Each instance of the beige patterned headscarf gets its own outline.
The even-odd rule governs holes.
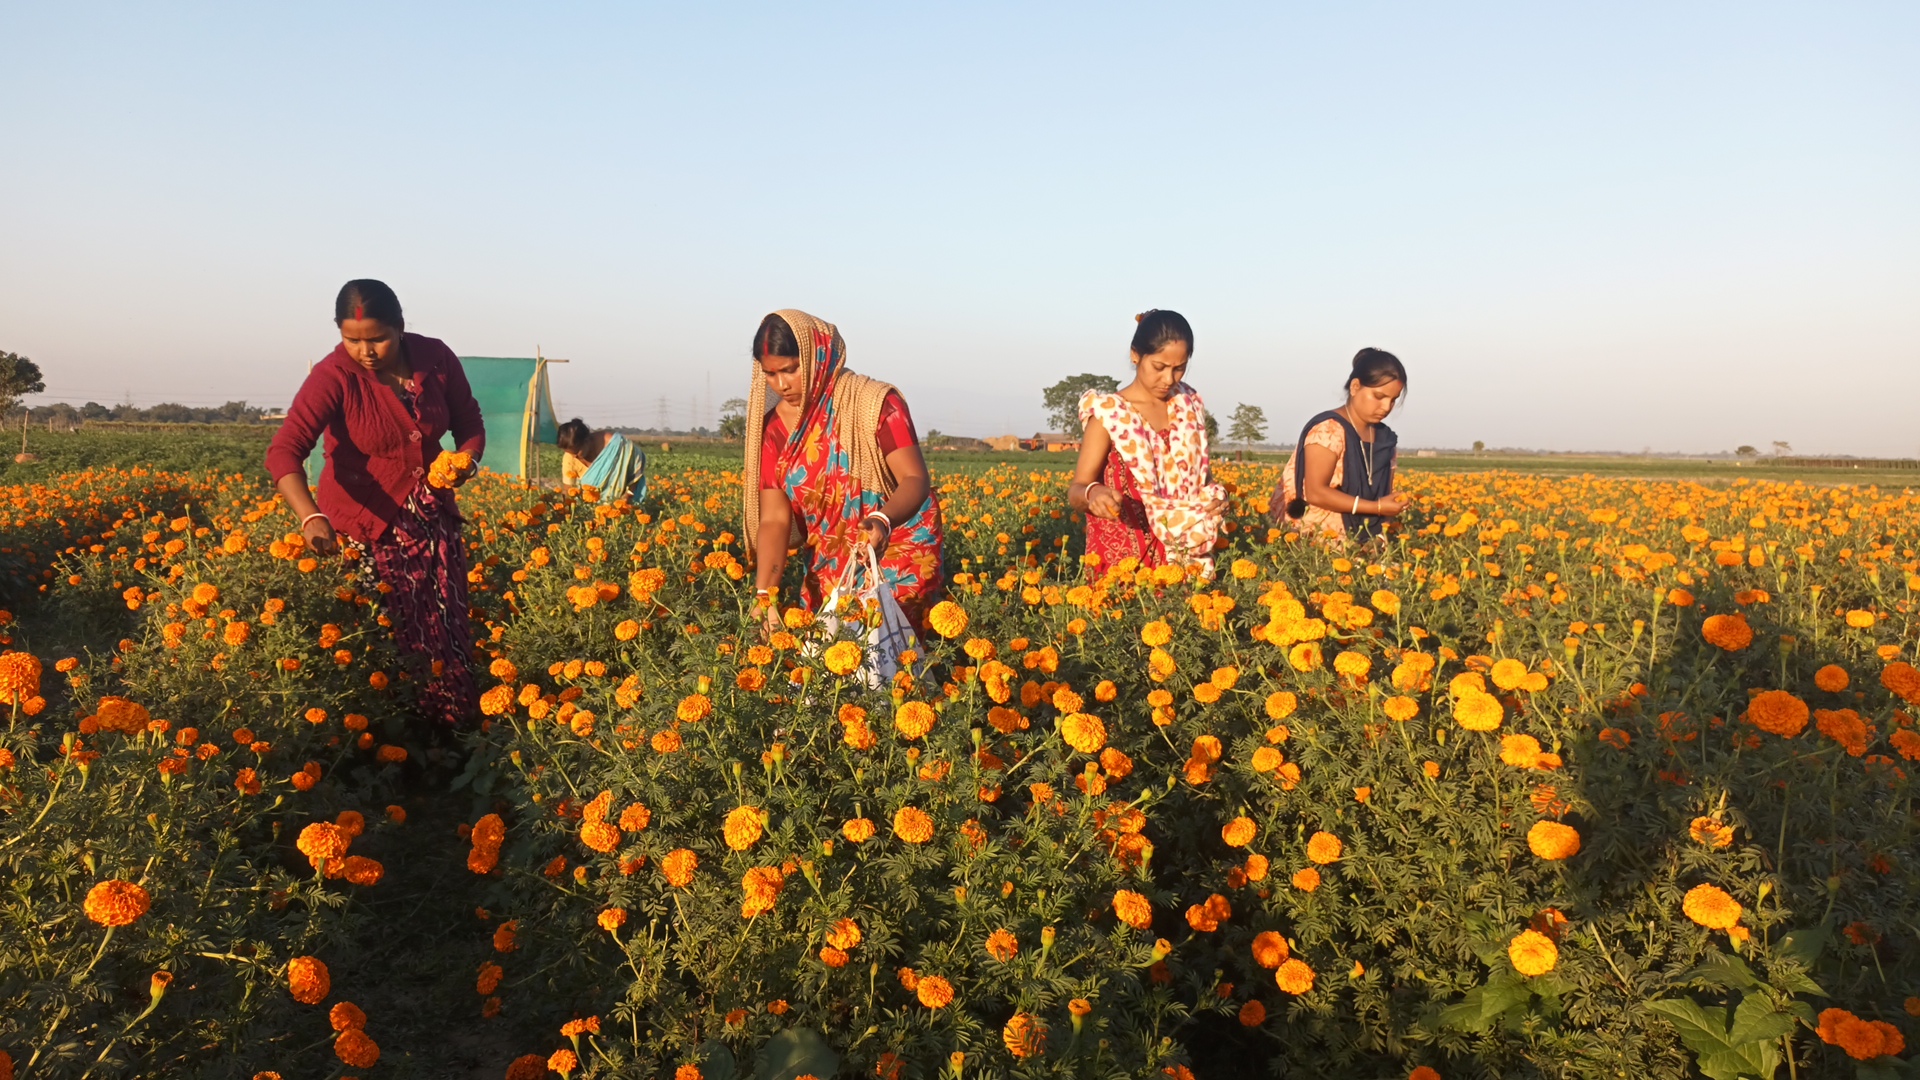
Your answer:
[[[795,443],[832,414],[839,443],[848,452],[854,476],[863,488],[890,496],[899,484],[887,466],[877,440],[879,418],[887,394],[896,390],[892,385],[846,371],[846,344],[835,326],[799,310],[787,309],[775,313],[789,325],[797,342],[806,385],[800,420],[789,431],[789,443]],[[746,422],[742,501],[745,528],[743,539],[751,563],[758,540],[762,445],[768,408],[766,376],[757,358],[752,363]],[[799,514],[795,514],[788,547],[798,546],[802,535]]]

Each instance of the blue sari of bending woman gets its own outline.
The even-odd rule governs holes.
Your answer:
[[[579,481],[581,485],[598,489],[602,501],[617,501],[624,499],[632,505],[638,505],[644,500],[646,492],[646,455],[636,444],[622,435],[614,434],[603,449],[596,455],[588,470]]]

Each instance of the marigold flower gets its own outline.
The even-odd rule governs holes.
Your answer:
[[[1390,719],[1401,722],[1409,721],[1418,715],[1419,705],[1413,698],[1405,696],[1393,696],[1386,699],[1382,705],[1383,710]]]
[[[949,600],[943,600],[934,605],[928,614],[928,622],[932,629],[944,638],[952,640],[964,633],[970,623],[968,613],[960,606]]]
[[[364,1029],[368,1018],[363,1010],[351,1003],[345,1001],[334,1004],[329,1013],[329,1021],[333,1031],[340,1032],[352,1029]]]
[[[1736,614],[1714,614],[1703,621],[1702,630],[1705,641],[1727,652],[1736,652],[1745,649],[1752,643],[1754,635],[1743,614]]]
[[[835,921],[826,933],[826,940],[829,945],[842,950],[851,950],[859,946],[863,939],[863,933],[857,922],[850,918],[842,918]]]
[[[1805,729],[1810,715],[1809,706],[1799,698],[1784,690],[1768,690],[1754,697],[1749,703],[1747,719],[1760,729],[1785,738],[1795,737]]]
[[[1563,860],[1577,854],[1581,846],[1581,837],[1576,829],[1558,822],[1545,820],[1534,823],[1527,835],[1529,847],[1536,856],[1551,861]]]
[[[1819,1014],[1816,1032],[1825,1043],[1839,1047],[1855,1060],[1868,1061],[1887,1055],[1899,1053],[1905,1049],[1904,1037],[1895,1026],[1879,1021],[1864,1021],[1849,1011],[1830,1007]]]
[[[850,641],[839,641],[828,647],[822,655],[822,661],[829,671],[837,676],[847,676],[859,669],[864,660],[864,652],[858,644]]]
[[[117,879],[109,879],[98,883],[90,889],[83,903],[83,912],[93,921],[106,927],[118,927],[132,924],[149,910],[151,902],[149,892],[138,884]]]
[[[1291,691],[1278,691],[1269,695],[1265,702],[1265,712],[1268,718],[1277,721],[1292,715],[1297,709],[1297,696]]]
[[[1846,669],[1834,664],[1828,664],[1817,670],[1814,677],[1815,684],[1821,690],[1831,693],[1835,693],[1846,690],[1850,684],[1850,676]]]
[[[659,865],[667,881],[675,888],[684,888],[691,882],[698,867],[698,858],[695,852],[682,848],[671,851],[660,859]]]
[[[1501,738],[1502,749],[1500,756],[1503,762],[1516,768],[1533,769],[1538,767],[1543,751],[1537,739],[1528,735],[1508,735]]]
[[[1493,731],[1499,728],[1504,716],[1504,710],[1498,699],[1484,692],[1469,689],[1457,697],[1454,704],[1454,718],[1462,728],[1472,731]]]
[[[483,963],[480,967],[476,981],[476,992],[482,996],[492,995],[498,987],[504,975],[504,970],[497,964],[489,961]]]
[[[1701,884],[1690,890],[1683,899],[1682,911],[1694,922],[1709,929],[1728,929],[1736,925],[1742,912],[1742,907],[1730,894],[1710,884]]]
[[[985,949],[989,956],[1002,963],[1010,961],[1016,957],[1019,951],[1018,939],[1004,927],[995,930],[988,935],[985,942]]]
[[[1321,831],[1314,833],[1309,839],[1307,846],[1307,856],[1312,862],[1323,865],[1330,864],[1339,860],[1343,852],[1343,844],[1339,837],[1327,832]]]
[[[702,721],[712,714],[713,708],[711,700],[704,694],[695,693],[682,698],[676,709],[676,715],[680,721],[690,723]]]
[[[750,919],[771,910],[785,885],[785,877],[779,867],[755,867],[749,869],[742,878],[743,900],[740,917]]]
[[[742,806],[730,811],[725,820],[723,832],[727,846],[736,851],[744,851],[756,844],[763,834],[766,817],[758,807]]]
[[[371,887],[378,884],[384,876],[384,865],[376,860],[360,856],[348,856],[343,860],[342,869],[346,880],[355,885]]]
[[[372,1068],[380,1059],[380,1050],[376,1042],[359,1028],[349,1028],[341,1033],[335,1041],[334,1050],[339,1060],[354,1068]]]
[[[894,816],[892,826],[894,835],[905,842],[913,844],[922,844],[927,842],[933,837],[934,825],[932,818],[916,807],[906,806],[897,811]]]
[[[1718,850],[1730,846],[1734,836],[1734,829],[1711,817],[1702,816],[1691,820],[1689,833],[1692,840]]]
[[[1312,990],[1316,974],[1310,966],[1295,957],[1284,961],[1277,970],[1275,976],[1276,985],[1284,992],[1297,996],[1304,994]]]
[[[1231,907],[1229,901],[1221,894],[1213,894],[1202,904],[1191,905],[1185,915],[1190,926],[1197,932],[1209,933],[1217,931],[1221,923],[1231,918]]]
[[[1036,1057],[1044,1051],[1047,1033],[1045,1028],[1035,1016],[1022,1012],[1013,1015],[1003,1027],[1002,1041],[1009,1054],[1016,1058]]]
[[[842,835],[851,843],[863,843],[873,837],[876,831],[874,823],[869,819],[863,817],[849,820],[842,825]]]
[[[597,917],[597,922],[600,928],[610,933],[616,932],[623,926],[627,918],[627,912],[624,908],[616,907],[609,907],[601,911]]]
[[[1151,904],[1145,896],[1134,891],[1122,889],[1115,892],[1112,901],[1112,905],[1117,916],[1122,922],[1137,929],[1144,930],[1150,929],[1153,919]]]
[[[1141,641],[1150,647],[1159,647],[1164,646],[1172,640],[1172,631],[1169,624],[1161,620],[1155,620],[1144,624],[1140,632]]]
[[[552,1053],[546,1061],[546,1068],[565,1077],[577,1068],[579,1064],[577,1056],[571,1049],[562,1048]]]
[[[1267,1012],[1263,1003],[1255,998],[1243,1004],[1238,1014],[1238,1020],[1244,1026],[1250,1028],[1258,1027],[1264,1024],[1267,1018]]]
[[[1252,953],[1257,963],[1264,968],[1277,969],[1289,956],[1289,950],[1284,938],[1276,932],[1269,930],[1257,934],[1252,944]]]
[[[1882,686],[1901,697],[1909,703],[1920,704],[1920,669],[1916,669],[1913,665],[1900,661],[1895,661],[1887,664],[1881,673],[1880,679]]]
[[[1297,671],[1308,672],[1318,669],[1323,666],[1323,654],[1318,642],[1308,641],[1295,644],[1288,653],[1289,664]]]
[[[1311,893],[1317,889],[1321,883],[1322,878],[1318,869],[1314,867],[1305,867],[1291,876],[1291,883],[1293,887],[1303,892]]]
[[[1223,841],[1230,847],[1247,847],[1258,834],[1258,825],[1250,818],[1240,815],[1222,827],[1221,833]]]
[[[1508,955],[1516,971],[1523,975],[1531,977],[1545,974],[1556,966],[1558,955],[1557,945],[1550,937],[1531,929],[1521,932],[1510,941]]]
[[[517,920],[510,920],[497,927],[493,936],[492,943],[496,952],[505,953],[510,953],[517,950],[517,933],[518,925]]]
[[[922,701],[910,701],[904,703],[897,709],[894,721],[895,729],[902,735],[909,739],[918,739],[926,735],[931,729],[936,719],[936,714],[931,706]]]
[[[310,1005],[320,1004],[330,993],[330,973],[325,963],[312,956],[301,956],[289,961],[286,971],[290,993],[296,1001]]]
[[[1079,712],[1071,712],[1061,719],[1062,738],[1075,750],[1087,754],[1098,753],[1106,743],[1107,732],[1103,722],[1093,715]]]
[[[931,1009],[940,1009],[951,1003],[954,997],[952,986],[945,978],[938,976],[921,976],[914,991],[921,1004]]]

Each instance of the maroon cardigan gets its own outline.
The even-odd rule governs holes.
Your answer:
[[[368,544],[384,533],[439,452],[442,435],[450,429],[459,450],[480,458],[486,445],[482,415],[459,360],[443,341],[405,332],[402,345],[418,386],[417,420],[410,416],[396,394],[339,346],[311,370],[268,450],[264,464],[276,483],[287,474],[302,473],[314,444],[325,436],[325,464],[316,489],[316,502],[338,532]]]

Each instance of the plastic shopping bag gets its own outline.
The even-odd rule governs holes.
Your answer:
[[[879,567],[872,547],[864,543],[854,545],[840,580],[824,599],[819,622],[825,641],[844,638],[861,642],[865,655],[861,668],[852,676],[871,689],[888,687],[902,666],[902,657],[910,651],[918,655],[918,641],[914,628],[898,604]]]

